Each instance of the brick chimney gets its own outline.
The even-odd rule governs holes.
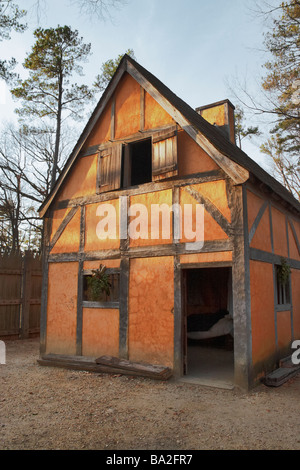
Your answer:
[[[235,137],[235,123],[234,110],[235,108],[231,102],[227,99],[222,101],[217,102],[204,106],[196,108],[196,112],[197,112],[205,119],[211,124],[217,127],[223,134],[228,139],[233,143],[236,144]]]

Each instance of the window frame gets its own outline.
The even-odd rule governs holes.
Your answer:
[[[85,285],[84,278],[92,275],[93,269],[83,270],[82,275],[82,308],[91,308],[114,309],[118,309],[120,302],[120,268],[107,268],[105,272],[109,275],[118,275],[118,291],[117,296],[118,300],[112,300],[114,301],[109,300],[107,301],[103,300],[101,301],[97,301],[85,300],[84,295],[84,289]]]
[[[105,192],[122,190],[134,187],[129,180],[131,172],[130,153],[130,146],[137,143],[151,139],[151,180],[139,184],[138,187],[174,177],[178,175],[178,147],[177,143],[178,125],[170,125],[170,126],[144,131],[133,135],[123,139],[114,140],[98,146],[97,182],[97,186],[96,190],[98,194]],[[105,159],[109,159],[104,163]]]
[[[281,311],[290,310],[291,308],[291,279],[290,274],[288,280],[285,285],[279,280],[278,275],[278,270],[280,267],[279,263],[274,265],[275,273],[275,286],[276,294],[275,292],[276,303],[276,307],[277,311]]]
[[[120,189],[127,189],[133,187],[151,183],[153,181],[152,168],[152,151],[153,145],[151,137],[147,136],[149,137],[140,138],[140,139],[124,143],[123,148],[121,166],[121,184]],[[131,171],[134,171],[133,166],[132,156],[133,152],[133,146],[144,142],[145,144],[150,146],[150,157],[149,155],[151,167],[151,179],[148,180],[141,183],[132,183],[133,176]]]

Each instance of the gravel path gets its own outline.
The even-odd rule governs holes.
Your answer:
[[[223,390],[172,381],[158,382],[147,379],[116,375],[106,375],[41,366],[37,362],[39,351],[38,339],[6,341],[6,364],[0,366],[0,450],[73,450],[77,449],[112,450],[198,450],[238,449],[255,450],[261,449],[300,450],[300,423],[299,414],[300,374],[279,388],[269,388],[262,385],[247,394],[236,391]]]

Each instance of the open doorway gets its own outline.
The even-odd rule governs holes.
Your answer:
[[[183,365],[184,375],[195,380],[215,384],[220,383],[232,385],[234,378],[234,349],[233,326],[232,297],[232,268],[227,267],[213,267],[184,269],[182,273],[183,277],[183,337],[184,341],[183,348]]]

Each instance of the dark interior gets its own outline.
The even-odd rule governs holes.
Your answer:
[[[189,269],[185,271],[186,281],[186,304],[187,326],[188,331],[206,331],[220,319],[229,313],[229,303],[230,267],[220,267],[215,268]],[[211,345],[215,347],[221,347],[232,348],[232,338],[220,337],[204,339],[198,340],[198,344],[207,345]],[[188,344],[194,344],[196,340],[188,339]]]
[[[130,173],[126,179],[124,173],[125,169],[124,160],[124,154],[123,157],[123,176],[122,186],[124,187],[125,184],[124,181],[127,180],[129,185],[132,186],[143,184],[152,181],[152,150],[151,139],[148,139],[128,144],[130,148],[129,156],[130,160],[130,164],[128,167]]]

